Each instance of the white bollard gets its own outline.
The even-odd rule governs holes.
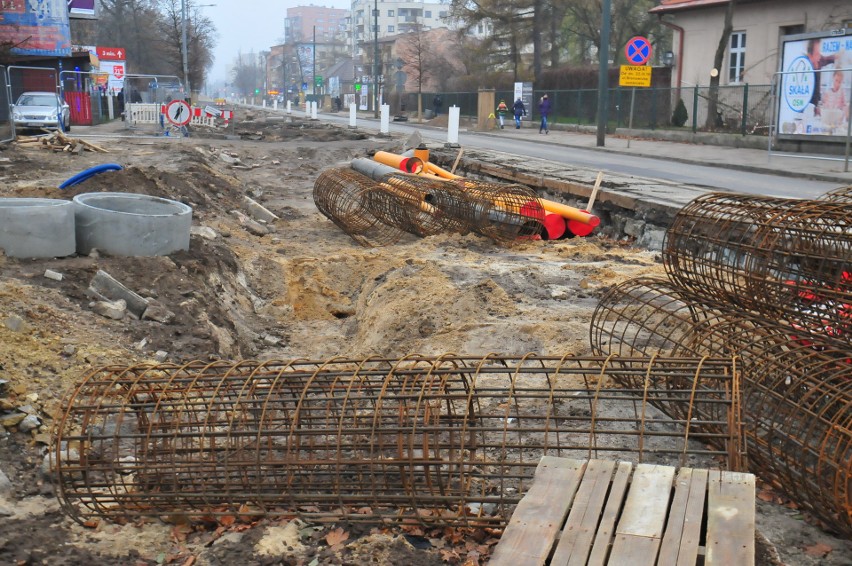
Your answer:
[[[449,108],[448,121],[448,126],[447,143],[458,145],[459,135],[460,107],[454,105]]]
[[[356,103],[353,102],[349,107],[349,128],[356,128],[356,119],[357,113]]]
[[[384,135],[389,135],[389,104],[382,104],[380,107],[380,133]]]
[[[314,121],[315,120],[317,119],[318,107],[318,102],[314,100],[311,104],[311,117]]]
[[[277,110],[278,106],[278,102],[276,98],[273,102],[273,110]]]
[[[286,105],[286,112],[287,114],[291,114],[292,112],[292,108],[291,106],[292,102],[291,100],[287,100]]]
[[[262,102],[262,107],[265,108],[266,108],[267,104],[266,100],[264,99]]]
[[[306,101],[305,104],[305,118],[310,118],[311,105],[309,101]]]

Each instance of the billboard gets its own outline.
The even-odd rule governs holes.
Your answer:
[[[67,0],[4,0],[2,4],[4,9],[0,13],[0,42],[14,44],[11,50],[13,54],[28,56],[43,56],[66,57],[71,55],[70,26],[68,16]]]
[[[68,12],[70,18],[75,19],[97,19],[98,15],[97,14],[99,0],[67,0]]]
[[[779,136],[801,137],[846,136],[850,101],[852,97],[852,36],[834,34],[811,36],[792,36],[783,39],[780,81],[781,92],[778,113]]]

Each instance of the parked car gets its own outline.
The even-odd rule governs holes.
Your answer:
[[[16,129],[40,128],[53,129],[61,128],[65,131],[70,131],[70,107],[60,96],[53,92],[26,92],[21,94],[12,108],[12,116]]]

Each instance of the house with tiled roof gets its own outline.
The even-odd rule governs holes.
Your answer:
[[[737,0],[733,16],[733,30],[728,41],[722,69],[718,69],[721,85],[748,83],[753,84],[771,84],[774,74],[781,69],[783,43],[782,38],[815,36],[852,38],[852,0]],[[722,33],[726,8],[731,0],[662,0],[650,13],[659,16],[663,23],[673,31],[672,74],[672,87],[708,86],[713,70],[714,56]]]

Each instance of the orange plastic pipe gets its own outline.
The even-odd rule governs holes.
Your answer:
[[[543,207],[545,211],[557,214],[568,220],[573,220],[594,227],[600,225],[600,218],[584,210],[544,199],[540,199]]]
[[[373,159],[378,162],[398,169],[407,173],[419,173],[423,171],[424,167],[424,163],[420,158],[414,157],[407,157],[392,153],[383,151],[378,151],[374,154]]]
[[[430,162],[424,163],[424,167],[426,171],[440,177],[447,179],[458,179],[463,178],[450,172]]]

